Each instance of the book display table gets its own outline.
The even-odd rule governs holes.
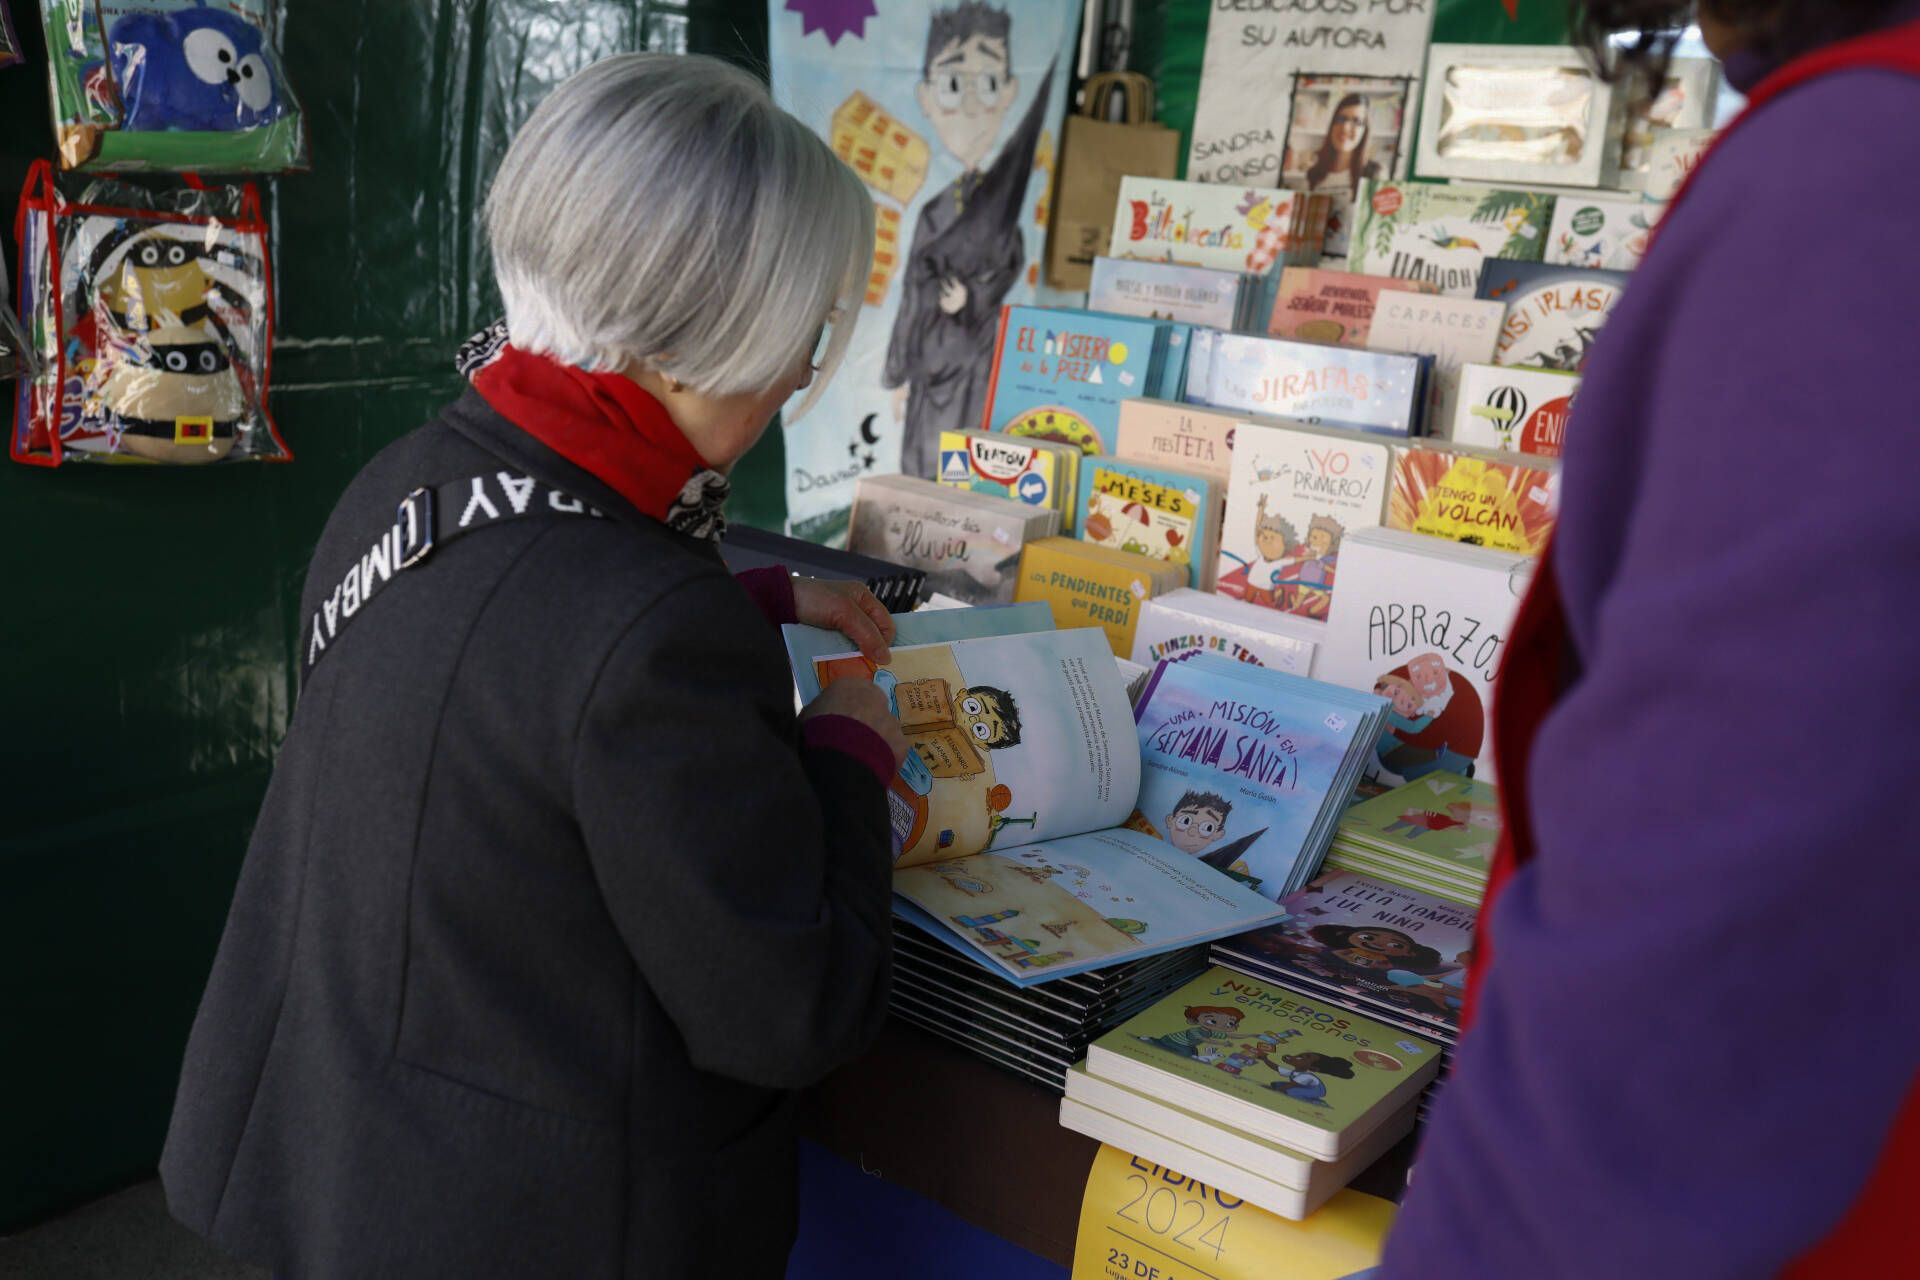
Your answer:
[[[950,1044],[891,1019],[873,1049],[808,1092],[803,1102],[802,1133],[864,1171],[920,1194],[987,1231],[1066,1267],[1071,1265],[1085,1182],[1100,1144],[1058,1125],[1059,1095],[979,1059]],[[1355,1190],[1398,1200],[1418,1130],[1353,1182]]]

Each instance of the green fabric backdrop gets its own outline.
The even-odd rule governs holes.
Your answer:
[[[166,1124],[177,1063],[275,750],[287,727],[294,680],[297,596],[311,546],[340,489],[371,454],[424,419],[456,390],[448,362],[456,342],[495,314],[476,210],[507,137],[548,85],[604,53],[647,45],[713,52],[765,70],[765,0],[697,0],[684,18],[673,4],[620,0],[285,0],[286,66],[310,124],[313,171],[268,184],[280,308],[272,406],[298,460],[286,466],[172,471],[70,467],[54,473],[0,462],[0,543],[9,553],[0,637],[0,704],[6,731],[0,786],[0,1235],[151,1170]],[[0,208],[12,209],[28,163],[50,149],[42,42],[27,2],[14,5],[29,63],[0,75]],[[1169,121],[1190,120],[1207,6],[1142,2],[1135,64],[1158,76]],[[1558,35],[1557,4],[1528,3],[1511,26],[1498,0],[1464,0],[1441,7],[1442,38],[1544,40]],[[741,467],[735,517],[776,528],[784,515],[782,453],[775,434]]]

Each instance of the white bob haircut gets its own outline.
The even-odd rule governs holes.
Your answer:
[[[489,193],[486,216],[494,267],[514,345],[592,371],[607,371],[638,361],[709,395],[765,392],[812,356],[810,345],[824,322],[830,331],[812,388],[790,419],[811,405],[843,354],[856,318],[874,243],[873,203],[856,175],[805,124],[774,105],[763,84],[744,71],[699,55],[625,54],[605,58],[566,80],[541,103],[514,138]]]

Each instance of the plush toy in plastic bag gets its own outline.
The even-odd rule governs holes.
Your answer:
[[[198,464],[290,458],[266,408],[272,306],[267,231],[254,187],[202,187],[155,192],[104,179],[81,183],[55,179],[49,164],[41,162],[30,172],[17,223],[21,258],[21,297],[39,367],[18,392],[11,452],[17,461],[40,465],[87,461]]]
[[[231,172],[278,172],[304,164],[304,133],[299,109],[287,84],[273,40],[273,0],[40,0],[48,35],[50,70],[62,167],[95,170],[201,170]]]

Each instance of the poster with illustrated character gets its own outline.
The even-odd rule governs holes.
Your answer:
[[[1298,865],[1361,724],[1357,717],[1328,716],[1327,704],[1319,698],[1250,684],[1237,674],[1221,674],[1198,662],[1166,664],[1146,689],[1136,710],[1142,765],[1139,801],[1126,825],[1165,842],[1171,849],[1244,881],[1276,901],[1301,878]]]
[[[1459,774],[1482,782],[1494,780],[1488,711],[1510,628],[1534,565],[1532,557],[1384,528],[1349,533],[1341,545],[1340,580],[1314,673],[1318,680],[1376,693],[1391,703],[1364,778],[1363,789],[1373,794],[1438,773]]]
[[[1036,0],[903,0],[880,7],[867,0],[769,0],[772,85],[775,101],[819,132],[868,185],[875,204],[877,242],[857,329],[831,385],[786,435],[788,528],[798,536],[836,544],[844,535],[856,480],[865,475],[898,472],[933,479],[941,431],[977,429],[983,416],[1001,305],[1068,299],[1037,290],[1045,238],[1049,185],[1079,22],[1079,6]]]

